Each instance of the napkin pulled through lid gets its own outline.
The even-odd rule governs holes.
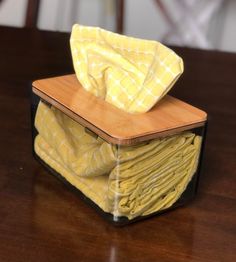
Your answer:
[[[76,75],[83,88],[117,107],[129,113],[143,113],[149,110],[168,92],[183,72],[183,61],[175,52],[160,43],[155,41],[145,40],[125,36],[110,32],[100,28],[83,26],[77,24],[73,26],[70,40],[73,63]]]

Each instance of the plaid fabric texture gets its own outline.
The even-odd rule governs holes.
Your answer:
[[[173,205],[183,193],[196,170],[201,144],[201,137],[190,132],[186,132],[166,138],[158,139],[142,143],[138,145],[117,147],[109,144],[100,138],[95,138],[86,133],[83,127],[55,108],[50,108],[44,104],[40,103],[37,110],[35,121],[35,125],[39,133],[35,140],[35,152],[41,159],[60,174],[69,182],[77,188],[86,196],[96,203],[103,210],[117,216],[125,216],[131,219],[165,209]]]
[[[87,27],[76,24],[73,27],[70,40],[74,68],[78,79],[83,87],[88,91],[99,97],[100,97],[119,108],[130,113],[144,113],[151,109],[172,87],[183,71],[183,60],[171,50],[160,43],[155,41],[145,40],[128,37],[114,33],[95,27]]]

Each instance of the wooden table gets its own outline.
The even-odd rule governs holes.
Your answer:
[[[0,116],[1,120],[0,143],[0,262],[56,261],[130,261],[179,261],[218,261],[231,262],[236,261],[236,222],[235,188],[236,166],[236,141],[235,137],[236,125],[236,54],[180,48],[174,48],[185,60],[185,72],[171,93],[177,97],[205,110],[209,113],[209,124],[206,148],[199,192],[195,200],[187,206],[126,227],[117,228],[104,221],[96,212],[45,170],[33,159],[31,149],[30,112],[30,89],[31,81],[39,78],[69,73],[73,73],[68,40],[70,35],[62,33],[43,32],[26,29],[19,29],[0,27]]]

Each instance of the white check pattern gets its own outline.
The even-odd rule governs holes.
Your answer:
[[[70,39],[73,61],[76,74],[79,81],[86,90],[116,106],[121,109],[131,113],[144,113],[151,109],[171,88],[183,71],[183,60],[171,50],[160,43],[155,41],[145,40],[128,37],[117,34],[95,27],[87,27],[78,25],[74,25]]]

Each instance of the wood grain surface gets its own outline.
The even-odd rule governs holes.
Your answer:
[[[59,75],[73,73],[69,45],[69,35],[63,33],[43,32],[26,29],[0,27],[0,116],[1,120],[0,143],[0,262],[23,262],[98,261],[123,261],[202,262],[236,262],[236,207],[235,203],[236,195],[235,185],[236,173],[236,141],[235,137],[236,123],[236,87],[235,69],[236,65],[236,54],[181,48],[174,48],[177,53],[182,56],[185,62],[185,72],[172,91],[172,95],[208,112],[209,121],[206,147],[198,194],[194,201],[186,206],[132,225],[120,228],[113,227],[60,182],[51,175],[32,157],[30,118],[30,91],[33,80]]]
[[[178,99],[167,95],[148,112],[141,114],[131,114],[117,108],[111,104],[103,100],[84,90],[74,74],[50,78],[34,81],[32,89],[34,93],[59,109],[81,124],[109,142],[114,144],[129,145],[135,144],[139,142],[174,134],[186,130],[204,125],[207,117],[206,113]]]

